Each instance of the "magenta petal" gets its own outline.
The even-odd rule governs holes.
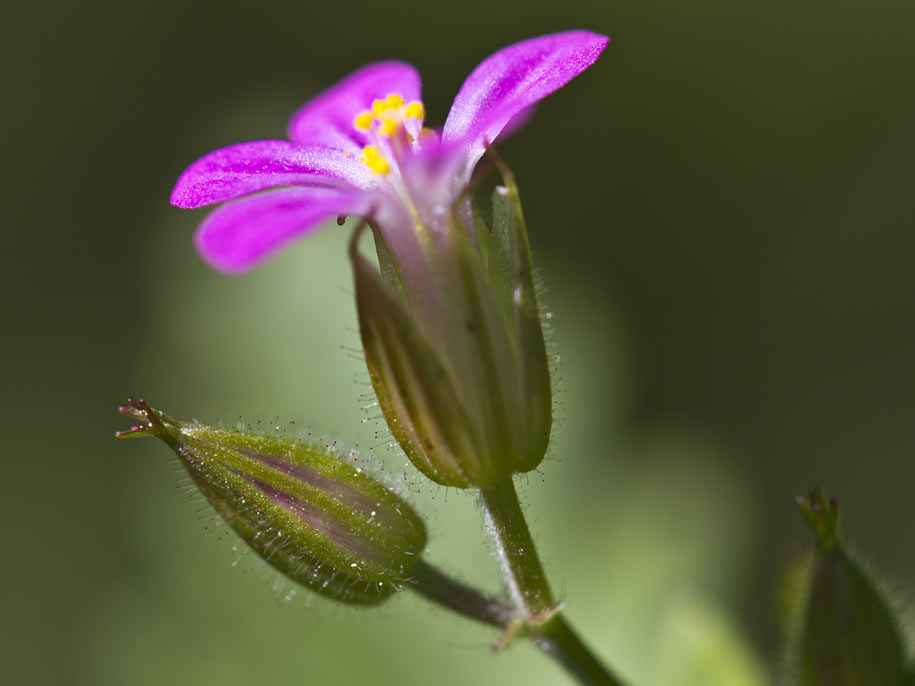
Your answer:
[[[504,138],[512,135],[517,131],[524,127],[537,109],[536,105],[531,105],[517,112],[503,127],[498,137]]]
[[[421,80],[416,70],[408,64],[395,61],[388,61],[368,65],[350,75],[334,86],[303,105],[293,116],[289,124],[288,133],[290,138],[301,143],[316,144],[337,148],[351,152],[359,152],[362,147],[370,142],[365,134],[354,127],[354,119],[356,115],[371,108],[373,101],[395,93],[401,95],[407,103],[421,98]]]
[[[368,169],[359,161],[359,157],[334,149],[303,145],[280,140],[264,140],[237,144],[217,150],[196,161],[181,175],[171,195],[171,204],[183,208],[194,208],[227,200],[276,186],[293,185],[349,185],[365,188],[377,183]]]
[[[283,189],[238,200],[227,204],[212,212],[201,225],[195,236],[196,247],[205,260],[217,270],[230,274],[238,274],[249,270],[266,260],[298,238],[319,227],[332,218],[342,214],[363,214],[371,211],[369,194],[359,191],[345,191],[329,188],[304,188],[300,189]]]
[[[452,106],[442,133],[443,143],[464,141],[475,163],[484,147],[484,140],[493,141],[513,118],[538,101],[563,86],[595,62],[609,41],[606,36],[584,31],[569,31],[521,41],[495,53],[482,62],[465,81]]]

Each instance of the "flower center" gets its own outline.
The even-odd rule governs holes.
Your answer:
[[[425,112],[423,102],[413,101],[407,104],[401,95],[394,93],[383,99],[375,99],[370,110],[366,110],[354,116],[353,125],[357,130],[374,133],[376,137],[391,138],[401,127],[405,129],[407,140],[413,141],[415,133],[420,131]],[[379,145],[368,145],[363,148],[362,162],[375,173],[385,176],[390,170],[390,165],[381,153]]]

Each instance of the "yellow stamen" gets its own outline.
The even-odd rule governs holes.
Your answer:
[[[372,113],[368,111],[364,111],[356,116],[354,119],[354,125],[356,129],[363,130],[368,130],[371,128],[373,119]]]
[[[412,101],[407,105],[402,96],[396,93],[390,93],[383,99],[375,99],[372,103],[371,110],[362,111],[354,117],[353,123],[355,128],[362,131],[369,131],[373,129],[381,136],[389,137],[393,136],[407,118],[422,120],[426,114],[423,103],[419,101]],[[367,158],[365,151],[362,159],[381,159],[374,157]],[[408,134],[411,143],[414,138]],[[365,163],[374,169],[369,162]]]
[[[373,172],[382,176],[386,175],[390,172],[390,167],[386,159],[381,157],[370,167]]]
[[[388,118],[384,118],[381,122],[378,130],[381,135],[388,136],[392,135],[396,131],[398,127],[398,122],[394,119]]]
[[[373,101],[371,112],[372,116],[377,119],[380,119],[383,114],[390,108],[388,104],[383,100],[377,99]]]
[[[423,119],[425,115],[423,103],[415,101],[410,103],[407,107],[406,112],[406,116],[410,118]]]
[[[364,146],[361,161],[373,172],[380,175],[385,175],[390,171],[390,167],[386,159],[380,153],[378,148],[373,145]]]

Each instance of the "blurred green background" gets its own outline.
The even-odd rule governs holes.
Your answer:
[[[285,121],[299,103],[365,62],[395,56],[420,68],[430,123],[441,123],[466,73],[493,50],[524,37],[580,26],[613,37],[600,63],[544,105],[523,132],[501,146],[521,184],[535,254],[548,286],[564,367],[553,456],[522,490],[549,569],[572,618],[594,647],[640,685],[765,684],[777,670],[779,647],[776,578],[811,541],[793,507],[793,495],[821,483],[839,498],[856,545],[911,609],[914,596],[915,451],[915,5],[909,0],[810,2],[534,0],[523,5],[474,0],[440,5],[415,2],[106,2],[21,2],[5,9],[0,31],[4,84],[4,301],[5,553],[0,651],[9,684],[564,684],[559,670],[524,644],[494,656],[486,647],[496,635],[405,596],[374,613],[343,610],[275,585],[275,576],[239,556],[199,499],[189,498],[166,448],[151,441],[118,443],[112,433],[127,424],[115,408],[128,394],[142,395],[171,413],[208,420],[278,416],[371,450],[378,426],[360,411],[361,367],[341,346],[358,347],[343,229],[329,229],[246,277],[231,280],[209,271],[193,253],[190,236],[203,215],[168,207],[170,187],[184,166],[215,147],[247,139],[284,136]],[[481,585],[498,583],[471,496],[416,486],[413,501],[430,511],[431,558]],[[400,460],[377,448],[391,479],[405,478]]]

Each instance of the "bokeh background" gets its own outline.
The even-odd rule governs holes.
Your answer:
[[[393,479],[413,479],[373,436],[378,426],[360,410],[361,363],[343,348],[358,347],[343,229],[328,229],[248,276],[232,280],[207,270],[190,247],[194,228],[204,215],[168,207],[169,188],[185,165],[213,148],[246,139],[283,136],[286,118],[299,103],[365,62],[390,57],[409,60],[423,72],[429,121],[441,123],[466,73],[488,53],[524,37],[576,27],[608,33],[614,39],[597,65],[543,105],[525,130],[501,146],[521,184],[535,255],[548,287],[563,364],[553,456],[522,490],[549,569],[572,618],[596,649],[638,684],[765,684],[775,677],[780,650],[777,578],[810,544],[792,497],[818,483],[840,498],[848,534],[909,609],[915,596],[915,421],[915,4],[907,0],[766,2],[601,0],[432,3],[221,1],[35,2],[6,6],[0,28],[3,78],[4,318],[2,664],[9,684],[518,684],[566,684],[559,670],[524,644],[494,656],[486,647],[496,635],[404,596],[373,613],[338,609],[290,589],[240,555],[203,505],[180,488],[177,463],[154,441],[116,442],[112,432],[126,425],[115,408],[128,394],[143,395],[170,413],[211,421],[278,417],[376,453]],[[467,579],[494,587],[498,580],[471,496],[414,485],[413,502],[430,512],[431,558]]]

